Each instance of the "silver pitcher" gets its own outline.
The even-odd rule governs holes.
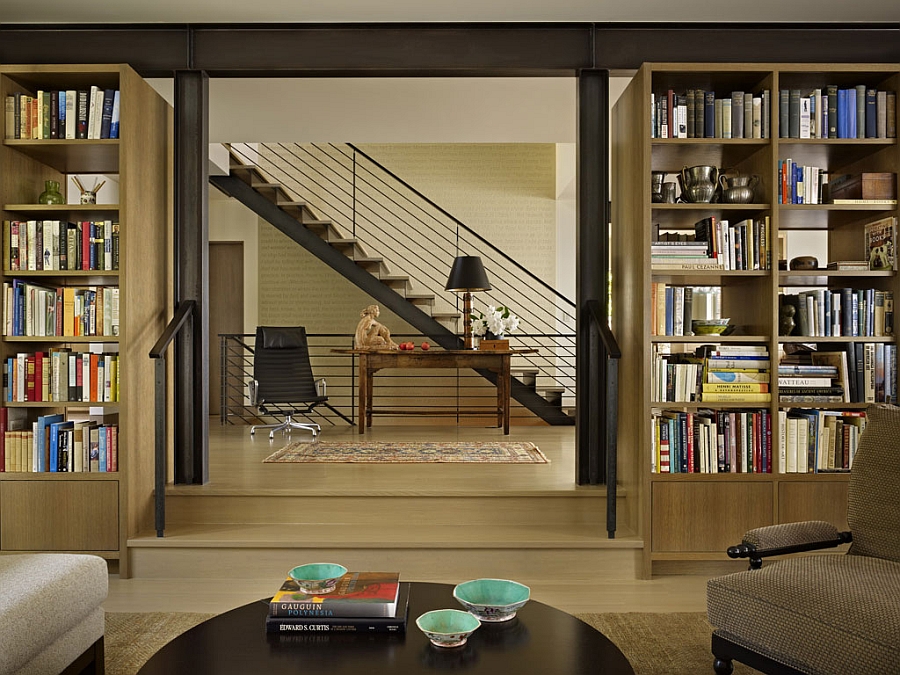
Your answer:
[[[722,203],[743,204],[753,203],[754,198],[754,189],[759,182],[759,176],[755,174],[747,175],[741,174],[737,172],[722,173],[719,178],[719,183],[722,189],[721,196]]]
[[[691,203],[709,203],[713,201],[719,184],[719,169],[711,165],[698,165],[693,167],[684,167],[678,176],[681,186],[682,200]]]

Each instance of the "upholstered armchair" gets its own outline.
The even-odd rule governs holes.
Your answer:
[[[850,474],[848,520],[850,532],[842,533],[825,522],[794,523],[761,528],[747,532],[741,545],[729,548],[730,557],[750,559],[750,570],[711,579],[707,587],[708,618],[714,629],[712,644],[715,674],[729,674],[735,659],[768,674],[845,675],[897,675],[900,671],[900,408],[882,404],[868,407],[868,423],[861,437]],[[763,558],[836,546],[853,541],[847,553],[825,553],[784,558],[762,566]]]

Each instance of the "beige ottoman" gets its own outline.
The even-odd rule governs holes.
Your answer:
[[[72,673],[104,673],[104,612],[101,605],[108,595],[108,573],[106,561],[97,556],[69,554],[0,555],[0,675],[52,675],[65,672],[70,668]]]

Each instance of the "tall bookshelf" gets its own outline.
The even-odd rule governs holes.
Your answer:
[[[127,65],[0,65],[0,101],[17,92],[34,97],[39,90],[90,90],[90,86],[120,90],[120,123],[118,139],[4,139],[0,148],[0,201],[3,220],[111,221],[120,223],[118,270],[96,271],[64,270],[22,271],[2,270],[4,283],[17,279],[51,287],[119,287],[119,334],[88,337],[35,337],[6,335],[1,340],[3,360],[22,352],[33,353],[67,348],[76,352],[117,350],[119,357],[118,402],[2,401],[10,418],[25,419],[26,425],[41,415],[60,413],[71,419],[97,412],[118,423],[118,471],[101,472],[0,472],[0,553],[63,551],[92,553],[107,558],[123,577],[128,576],[127,538],[152,526],[154,415],[154,371],[148,353],[165,326],[167,303],[171,113],[169,105]],[[46,180],[57,180],[64,187],[71,174],[97,174],[111,176],[118,181],[118,203],[42,205],[37,202]]]
[[[779,412],[800,407],[833,410],[864,410],[864,403],[780,403],[776,369],[780,354],[793,343],[814,343],[823,351],[848,343],[896,344],[897,328],[889,337],[803,337],[779,335],[779,295],[801,288],[838,289],[846,286],[892,292],[900,297],[897,271],[778,271],[779,239],[785,235],[790,243],[809,236],[820,237],[827,251],[827,261],[819,254],[819,264],[863,256],[865,223],[899,214],[896,204],[781,204],[778,195],[779,162],[788,159],[825,169],[830,175],[869,172],[890,172],[896,191],[900,154],[897,138],[780,138],[780,90],[865,86],[900,93],[900,67],[895,64],[736,64],[644,63],[615,106],[612,123],[613,169],[613,327],[622,348],[619,383],[620,433],[621,477],[626,488],[638,497],[622,513],[644,538],[643,574],[649,576],[655,568],[693,566],[708,561],[728,561],[724,551],[752,527],[817,518],[846,527],[848,473],[778,473],[777,462],[782,442]],[[651,454],[654,443],[653,414],[661,410],[695,412],[701,409],[767,411],[772,419],[773,473],[659,473],[651,470]],[[653,392],[654,355],[661,351],[690,351],[703,344],[765,346],[771,358],[770,402],[659,402]],[[694,223],[711,216],[719,220],[767,219],[771,267],[757,270],[653,269],[650,252],[655,224],[663,231],[694,233]],[[771,92],[768,138],[660,138],[651,132],[651,96],[685,92],[694,87],[725,97],[734,92]],[[731,336],[655,335],[650,323],[654,284],[718,288],[721,294],[721,317],[730,317],[736,329]],[[699,165],[731,168],[761,178],[752,203],[653,203],[650,172],[667,172],[671,181],[682,168]],[[789,258],[805,254],[803,247],[790,245]]]

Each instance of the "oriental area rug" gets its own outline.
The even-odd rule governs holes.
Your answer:
[[[637,675],[694,675],[712,673],[712,656],[710,650],[711,629],[704,613],[605,613],[601,614],[579,614],[575,616],[605,634],[628,658]],[[106,675],[135,675],[151,656],[169,641],[213,614],[147,613],[106,613]],[[749,675],[758,672],[735,662],[734,675]]]
[[[531,442],[482,442],[478,441],[442,442],[329,441],[316,441],[314,442],[293,442],[264,459],[264,463],[505,463],[520,464],[549,463],[549,459]]]

